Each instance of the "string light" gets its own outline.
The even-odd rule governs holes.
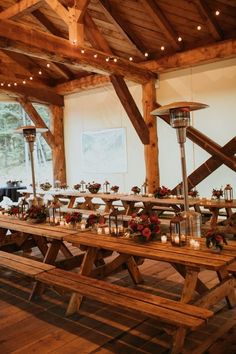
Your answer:
[[[14,86],[17,86],[17,83],[15,81]]]
[[[182,41],[182,37],[180,35],[178,38],[179,43],[180,42]]]
[[[26,84],[26,80],[23,80],[22,84],[23,82],[24,86]]]
[[[98,56],[98,54],[94,54],[94,58],[97,58]]]
[[[129,61],[133,61],[133,57],[131,55],[129,58]]]
[[[42,75],[42,71],[40,69],[38,72],[39,75]]]
[[[81,49],[81,53],[84,54],[85,52],[85,50],[83,49]]]
[[[116,58],[114,58],[113,61],[116,62],[119,60]]]
[[[108,61],[109,63],[110,58],[108,57],[105,59],[107,63]]]
[[[46,66],[49,68],[50,68],[50,62],[49,64],[48,62]]]
[[[2,88],[4,85],[3,81],[1,84]]]
[[[32,81],[33,79],[33,77],[31,75],[29,79]]]
[[[161,46],[161,50],[164,51],[165,49],[165,47],[163,46]]]
[[[7,86],[10,87],[11,87],[11,84],[9,82]]]
[[[197,30],[199,30],[200,31],[202,27],[199,25],[197,26]]]
[[[216,10],[215,13],[216,16],[219,16],[220,15],[220,11],[218,10]]]
[[[147,53],[146,51],[144,54],[145,57],[148,57],[149,55],[148,51]]]

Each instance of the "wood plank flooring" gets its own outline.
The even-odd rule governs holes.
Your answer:
[[[65,316],[67,293],[64,297],[51,290],[47,290],[41,299],[31,303],[27,299],[31,291],[32,283],[28,278],[5,269],[0,269],[0,354],[12,353],[27,354],[35,353],[42,354],[50,353],[57,354],[137,354],[142,353],[151,354],[163,354],[169,352],[162,344],[162,340],[168,338],[167,333],[163,334],[161,325],[158,321],[136,313],[132,311],[124,310],[120,311],[117,307],[103,304],[87,299],[83,302],[80,313],[67,318]],[[236,354],[236,309],[228,310],[224,300],[220,305],[216,308],[217,314],[209,323],[208,327],[202,328],[195,332],[188,334],[184,349],[184,354]],[[144,283],[138,286],[141,290],[162,295],[174,299],[178,298],[182,287],[182,278],[173,269],[170,265],[161,262],[145,261],[140,268],[144,278]],[[125,269],[120,273],[109,277],[108,280],[124,286],[134,287]],[[212,272],[205,272],[201,275],[206,279],[209,285],[213,286],[217,281]],[[75,248],[71,248],[73,253],[79,253]],[[33,256],[39,256],[35,251]]]

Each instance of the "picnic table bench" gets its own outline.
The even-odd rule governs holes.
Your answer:
[[[118,306],[121,308],[126,308],[156,318],[162,322],[173,325],[175,329],[172,343],[166,343],[166,347],[170,348],[172,354],[180,353],[183,346],[187,329],[195,330],[200,326],[206,324],[208,319],[213,316],[213,312],[207,309],[167,299],[140,291],[112,284],[104,281],[58,269],[53,269],[46,273],[37,274],[36,279],[41,282],[53,286],[60,287],[65,290],[97,300],[107,304]]]

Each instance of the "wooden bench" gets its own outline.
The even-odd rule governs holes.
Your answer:
[[[37,275],[43,272],[51,270],[55,268],[56,267],[42,262],[33,260],[29,258],[26,258],[22,256],[11,253],[0,251],[0,267],[6,268],[22,274],[33,278]]]
[[[166,343],[166,347],[171,348],[171,353],[174,354],[180,353],[183,346],[186,333],[188,329],[194,330],[206,323],[209,318],[214,315],[212,311],[191,305],[164,298],[133,289],[116,285],[89,277],[66,271],[59,269],[54,269],[47,272],[41,273],[36,276],[37,280],[50,286],[55,286],[71,292],[109,304],[136,311],[152,317],[158,318],[160,321],[174,326],[176,330],[172,344]]]

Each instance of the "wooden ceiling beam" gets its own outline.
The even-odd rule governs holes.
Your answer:
[[[82,52],[82,48],[78,46],[74,46],[64,39],[36,30],[31,29],[27,26],[8,20],[2,20],[0,23],[0,36],[8,40],[0,41],[0,45],[5,49],[13,51],[17,51],[27,55],[32,56],[59,63],[72,64],[76,67],[81,67],[85,70],[95,72],[120,75],[125,77],[129,80],[140,83],[145,83],[156,76],[148,70],[140,67],[139,65],[135,64],[121,58],[115,63],[112,59],[108,62],[106,61],[107,53],[95,51],[94,49],[86,48],[84,53]],[[99,57],[94,57],[96,53]]]
[[[116,75],[111,75],[110,78],[111,82],[122,105],[126,112],[143,144],[149,144],[149,131],[147,126],[128,88],[125,81],[122,76]],[[92,37],[92,41],[97,43],[96,45],[99,49],[107,51],[108,53],[112,55],[112,51],[109,47],[109,45],[91,18],[88,16],[90,20],[93,30],[90,35]],[[96,36],[95,34],[96,31]]]
[[[55,140],[54,136],[48,128],[46,124],[34,107],[31,102],[24,97],[18,97],[17,100],[33,122],[37,127],[43,128],[47,128],[49,130],[46,132],[42,133],[42,135],[48,144],[52,149],[55,147]]]
[[[109,76],[94,74],[93,75],[89,75],[81,78],[72,80],[61,84],[58,84],[55,88],[56,93],[60,95],[66,95],[83,91],[97,88],[112,84]]]
[[[218,41],[223,39],[223,35],[221,30],[216,20],[211,11],[206,3],[206,1],[200,0],[194,0],[194,2],[200,13],[202,18],[206,21],[208,27],[214,39]]]
[[[163,33],[166,38],[170,43],[172,47],[176,50],[180,50],[182,47],[178,41],[178,38],[177,40],[178,35],[177,35],[168,21],[165,16],[161,9],[154,0],[139,0],[145,9],[153,20],[158,26]]]
[[[144,45],[130,28],[127,23],[118,14],[118,12],[113,9],[109,0],[99,0],[100,3],[107,19],[116,27],[119,32],[124,38],[136,51],[142,57],[147,50],[145,46]]]
[[[41,6],[43,2],[42,0],[22,0],[20,1],[6,9],[0,12],[0,19],[8,19],[13,18],[20,15],[21,16],[25,14],[26,13],[31,12],[35,10]]]
[[[236,39],[232,39],[218,43],[211,44],[207,46],[202,47],[190,50],[183,53],[179,53],[172,55],[164,57],[160,59],[144,62],[139,65],[148,69],[153,72],[159,73],[171,71],[195,66],[199,65],[218,61],[223,59],[227,59],[231,58],[236,57]]]
[[[64,106],[64,97],[54,92],[55,91],[50,88],[45,87],[47,86],[42,86],[36,85],[35,83],[30,85],[18,84],[17,86],[11,85],[10,87],[6,85],[2,86],[0,86],[0,92],[6,93],[7,94],[13,97],[26,97],[29,101],[46,104],[51,104],[60,106]]]
[[[117,75],[111,75],[110,77],[114,88],[118,96],[134,127],[139,137],[143,144],[149,144],[149,132],[146,124],[139,110],[136,105],[130,92],[122,77],[120,77]]]

